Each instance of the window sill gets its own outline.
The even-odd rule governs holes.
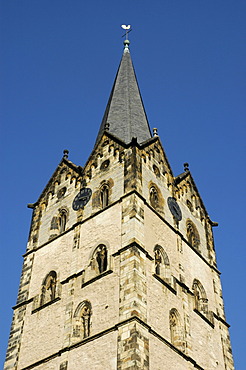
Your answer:
[[[176,291],[171,285],[158,275],[154,273],[153,276],[154,277],[161,283],[169,289],[172,293],[176,295],[177,293]]]
[[[33,310],[32,311],[31,313],[33,314],[52,304],[60,300],[62,298],[58,297],[48,302],[37,308]]]
[[[193,311],[197,314],[205,321],[213,328],[214,328],[214,325],[205,315],[195,308]]]
[[[112,270],[108,270],[104,272],[85,282],[81,284],[83,285],[81,287],[83,288],[88,285],[104,277],[105,276],[110,274],[114,272]]]

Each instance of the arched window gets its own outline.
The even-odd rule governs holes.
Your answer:
[[[150,203],[152,206],[152,207],[156,208],[159,204],[159,199],[158,192],[155,186],[151,186],[150,191]]]
[[[194,210],[193,206],[190,200],[187,200],[186,202],[187,206],[192,213]]]
[[[101,187],[100,192],[100,197],[101,207],[104,208],[107,206],[108,206],[109,202],[109,188],[107,184],[105,184]]]
[[[49,274],[48,273],[43,281],[43,282],[41,290],[40,305],[42,305],[46,303],[55,299],[56,297],[57,276],[57,275],[55,271],[50,271]]]
[[[64,209],[63,209],[60,211],[59,220],[60,233],[64,232],[66,228],[67,218],[67,211]]]
[[[161,274],[161,270],[162,258],[161,253],[159,249],[156,249],[155,252],[155,272],[158,276],[159,275]]]
[[[108,270],[110,266],[109,259],[109,254],[107,246],[103,244],[99,244],[94,250],[90,258],[90,260],[88,266],[85,270],[85,272],[83,280],[84,283],[102,274]]]
[[[60,209],[59,212],[59,214],[53,217],[51,221],[50,229],[51,233],[50,238],[56,237],[57,236],[62,233],[66,230],[67,219],[68,217],[68,213],[66,209]]]
[[[156,275],[158,275],[168,282],[170,283],[171,277],[170,264],[169,259],[165,251],[161,246],[157,245],[156,245],[154,249],[155,261],[155,271]]]
[[[54,216],[51,221],[51,225],[50,229],[53,230],[57,230],[58,228],[58,217]]]
[[[88,300],[84,300],[86,301],[81,302],[77,307],[74,314],[73,337],[81,338],[82,339],[86,338],[90,336],[91,326],[91,322],[92,308],[91,304]]]
[[[187,230],[187,239],[188,241],[192,246],[198,250],[199,250],[200,242],[200,237],[196,227],[191,220],[187,220],[186,226]]]
[[[208,301],[207,297],[206,292],[203,286],[198,279],[194,279],[192,288],[194,295],[194,305],[197,310],[205,315],[209,314],[208,313]]]
[[[178,309],[172,308],[170,311],[169,318],[170,330],[171,342],[174,346],[180,350],[180,351],[185,352],[185,345],[183,332],[183,328],[182,328],[180,316],[177,310]]]
[[[158,167],[154,164],[153,166],[153,170],[156,176],[159,177],[160,177],[160,171]]]

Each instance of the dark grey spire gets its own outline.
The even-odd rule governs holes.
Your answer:
[[[151,138],[151,134],[147,118],[143,104],[131,58],[128,46],[130,41],[124,40],[125,48],[109,99],[104,115],[97,138],[96,143],[99,141],[105,129],[124,142],[127,143],[131,142],[133,137],[137,138],[138,143],[141,143],[150,138]]]

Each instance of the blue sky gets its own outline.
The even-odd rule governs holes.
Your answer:
[[[236,368],[241,369],[245,368],[244,334],[245,330],[245,236],[245,120],[246,74],[245,69],[246,1],[215,0],[201,1],[162,0],[121,2],[110,0],[98,1],[68,0],[0,0],[1,52],[0,64],[1,102],[0,114],[1,126],[1,229],[1,271],[2,275],[0,361],[4,359],[12,316],[11,306],[15,304],[24,253],[30,226],[31,210],[26,208],[26,204],[35,202],[61,159],[64,148],[70,149],[69,159],[79,166],[84,164],[92,149],[123,50],[121,24],[131,24],[133,29],[130,35],[132,57],[150,125],[157,128],[175,175],[183,172],[183,162],[189,162],[191,171],[212,220],[219,222],[219,227],[214,229],[218,266],[222,273],[223,290],[227,320],[231,325],[231,339]]]

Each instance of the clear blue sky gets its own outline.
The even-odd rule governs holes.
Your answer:
[[[136,0],[132,1],[94,0],[0,0],[1,52],[0,64],[1,80],[1,210],[1,323],[1,363],[5,354],[12,315],[11,307],[15,304],[22,264],[31,218],[31,210],[25,204],[35,202],[61,159],[63,150],[67,147],[70,151],[69,159],[78,165],[83,165],[92,149],[123,50],[121,23],[132,24],[133,30],[130,34],[132,56],[145,106],[151,127],[157,127],[168,158],[176,175],[183,171],[183,163],[187,161],[212,220],[219,222],[219,227],[214,230],[218,264],[221,271],[227,320],[231,325],[231,337],[236,369],[245,369],[245,194],[245,122],[246,74],[245,70],[246,50],[245,44],[246,28],[245,24],[246,2],[242,0],[186,0]]]

